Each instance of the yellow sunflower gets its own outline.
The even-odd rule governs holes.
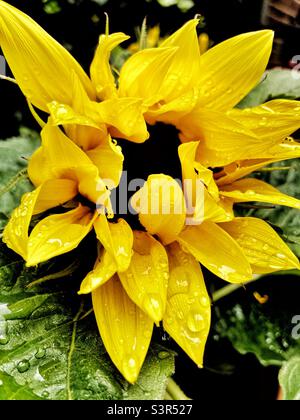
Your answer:
[[[259,201],[300,208],[299,201],[254,178],[245,178],[256,170],[273,162],[300,156],[300,145],[287,137],[300,126],[299,118],[300,106],[298,101],[276,100],[252,109],[240,110],[233,108],[260,80],[270,56],[273,34],[269,30],[240,35],[201,54],[196,29],[198,21],[194,18],[156,48],[149,48],[134,54],[127,60],[116,79],[109,62],[111,50],[129,37],[121,33],[101,35],[92,65],[89,78],[70,54],[26,15],[0,0],[0,44],[18,84],[29,102],[51,116],[42,131],[42,144],[29,161],[28,174],[36,189],[31,193],[26,194],[5,228],[3,238],[7,245],[23,257],[29,267],[75,249],[82,239],[94,229],[98,242],[98,257],[93,269],[81,283],[80,294],[92,293],[93,306],[100,333],[111,359],[127,380],[132,383],[136,381],[148,350],[154,325],[161,322],[170,335],[199,366],[203,366],[203,357],[210,326],[210,301],[199,262],[218,277],[233,283],[242,283],[252,279],[253,275],[300,267],[298,259],[270,226],[260,219],[235,217],[233,204],[251,201]],[[158,143],[168,151],[175,147],[182,172],[181,181],[154,170],[130,201],[140,225],[131,223],[132,216],[113,220],[111,196],[120,183],[124,159],[123,153],[112,137],[142,143],[149,138],[147,123],[153,125],[160,122],[179,128],[183,144],[178,147],[176,139],[157,138],[149,140],[150,147]],[[32,217],[65,204],[60,211],[44,218],[32,227]],[[135,162],[145,163],[149,156],[140,154],[139,144],[133,150]]]

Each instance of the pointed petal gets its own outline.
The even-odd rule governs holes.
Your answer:
[[[130,297],[155,323],[159,323],[162,319],[166,308],[167,293],[168,279],[169,275],[168,268],[168,258],[165,249],[160,243],[147,233],[135,231],[134,234],[134,241],[133,254],[131,264],[128,270],[119,274],[120,279],[125,290]]]
[[[123,168],[124,156],[121,147],[114,141],[108,136],[107,140],[103,142],[97,147],[93,149],[86,152],[87,155],[98,169],[100,176],[109,189],[115,188],[119,185],[122,174]]]
[[[100,334],[107,351],[113,362],[129,383],[136,382],[141,368],[145,359],[146,354],[149,347],[153,328],[153,323],[129,298],[116,275],[114,278],[93,292],[92,296],[93,300],[93,306]]]
[[[44,147],[40,146],[29,159],[28,170],[28,175],[32,183],[37,187],[47,181],[53,178],[53,174],[50,166],[48,165],[47,158]]]
[[[9,221],[4,230],[3,235],[3,242],[10,248],[15,252],[22,256],[23,260],[27,260],[28,252],[28,232],[31,220],[38,197],[40,193],[41,187],[40,187],[30,193],[24,194],[20,206],[14,210]]]
[[[109,35],[101,35],[99,39],[99,44],[96,50],[95,55],[90,68],[91,78],[97,93],[98,98],[102,101],[117,96],[117,91],[115,83],[115,79],[112,73],[110,65],[110,55],[113,50],[120,44],[130,38],[123,33],[116,33]]]
[[[168,291],[168,297],[166,314],[163,322],[164,328],[168,333],[199,367],[203,367],[203,358],[206,342],[210,327],[211,314],[210,301],[200,266],[193,256],[184,252],[178,244],[174,243],[167,248],[168,252],[170,268],[170,277]]]
[[[157,235],[163,240],[164,244],[171,243],[181,231],[185,225],[186,211],[185,202],[183,193],[179,185],[174,179],[169,176],[163,175],[151,175],[145,184],[132,198],[131,202],[132,206],[139,214],[139,220],[149,233],[153,235]]]
[[[84,238],[91,231],[97,212],[94,216],[87,207],[79,206],[79,207],[69,212],[62,214],[48,216],[36,225],[30,235],[28,243],[28,249],[27,266],[29,267],[37,265],[52,258],[66,253],[76,248]]]
[[[117,271],[117,267],[116,263],[114,259],[106,250],[102,249],[97,260],[93,271],[90,272],[81,283],[79,294],[88,294],[95,290],[104,284],[109,280],[115,275]]]
[[[262,202],[285,206],[300,209],[300,200],[289,196],[282,193],[278,190],[270,185],[262,181],[253,178],[249,178],[236,181],[229,185],[223,186],[222,189],[221,194],[226,197],[232,198],[236,202],[246,202],[253,201]]]
[[[163,89],[162,91],[163,82],[172,62],[172,58],[176,52],[178,48],[153,48],[140,51],[129,58],[122,67],[119,80],[119,93],[120,97],[130,97],[143,98],[145,102],[149,107],[160,101],[163,100]]]
[[[94,223],[94,227],[98,238],[100,242],[113,259],[117,267],[117,271],[121,272],[126,271],[129,267],[131,261],[133,244],[133,234],[132,230],[128,224],[124,219],[119,219],[117,223],[109,223],[105,215],[100,215]]]
[[[49,180],[42,184],[38,198],[36,202],[33,214],[35,215],[43,212],[47,210],[61,205],[74,198],[78,194],[77,183],[74,181],[66,179],[55,179],[53,180]]]
[[[67,51],[28,16],[12,6],[1,0],[0,5],[0,44],[6,59],[17,81],[25,96],[37,107],[47,112],[47,104],[53,100],[68,104],[71,104],[72,98],[71,88],[72,84],[71,80],[72,70],[76,73],[85,89],[91,98],[94,98],[94,90],[90,81],[79,64],[76,61]]]
[[[300,265],[298,259],[273,229],[264,221],[260,219],[247,217],[237,218],[232,222],[221,224],[222,228],[239,243],[251,265],[254,273],[258,274],[271,273],[276,271],[294,269],[300,269]]]
[[[298,101],[280,99],[271,101],[259,106],[242,110],[236,109],[231,110],[228,114],[229,116],[250,129],[258,136],[264,139],[272,138],[274,140],[280,141],[300,128],[300,105]]]
[[[242,283],[252,278],[252,273],[250,265],[241,247],[222,229],[217,224],[207,221],[200,225],[186,228],[178,237],[179,243],[184,247],[203,265],[216,275],[221,278],[231,283]]]
[[[234,218],[233,204],[233,200],[221,196],[220,199],[216,200],[210,195],[205,188],[203,191],[203,196],[199,196],[197,200],[193,217],[189,221],[189,225],[198,225],[205,221],[209,221],[217,223],[222,222],[229,221]]]
[[[269,30],[246,33],[229,39],[212,48],[202,55],[200,61],[200,68],[198,81],[201,91],[201,98],[199,101],[199,106],[225,111],[229,110],[239,103],[259,82],[266,68],[272,50],[273,32]]]

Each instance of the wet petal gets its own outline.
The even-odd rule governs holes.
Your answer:
[[[252,278],[252,273],[250,265],[243,251],[236,241],[216,224],[208,221],[198,226],[187,227],[178,237],[180,244],[185,248],[203,265],[216,275],[221,278],[231,283],[242,283]]]
[[[128,224],[124,219],[119,219],[117,223],[109,223],[105,215],[100,215],[95,222],[94,226],[97,236],[97,237],[103,246],[113,259],[115,262],[117,267],[117,271],[121,272],[126,271],[129,267],[131,261],[133,244],[133,233],[131,228]]]
[[[66,49],[65,49],[49,35],[36,23],[28,16],[2,0],[0,6],[0,44],[6,59],[17,81],[25,96],[37,107],[47,112],[47,104],[53,100],[68,104],[72,103],[72,71],[75,72],[90,97],[94,98],[94,90],[90,81],[81,67]]]
[[[154,322],[158,323],[162,320],[166,306],[168,279],[169,275],[168,268],[168,258],[165,249],[160,243],[147,233],[141,232],[134,232],[134,239],[133,254],[130,266],[128,270],[118,274],[123,286],[130,297]]]
[[[198,105],[208,108],[225,111],[231,109],[241,101],[259,82],[266,68],[272,50],[273,32],[269,30],[258,31],[242,34],[227,40],[210,49],[201,56],[198,81],[201,91],[201,97]]]
[[[104,100],[112,98],[117,96],[117,91],[115,83],[115,79],[112,73],[110,65],[110,55],[113,49],[123,42],[130,38],[123,33],[115,33],[110,35],[101,35],[99,39],[99,44],[96,50],[94,58],[92,62],[90,72],[92,81],[97,92],[97,95],[100,100]]]
[[[44,219],[35,226],[30,235],[28,243],[28,249],[27,266],[29,267],[33,266],[57,256],[64,254],[76,248],[86,235],[91,231],[95,218],[98,214],[93,215],[87,207],[80,206],[75,209],[67,213],[49,216]]]
[[[232,198],[236,202],[246,202],[253,201],[269,203],[277,205],[281,205],[298,209],[300,209],[300,200],[289,196],[282,193],[278,190],[270,185],[262,181],[253,178],[249,178],[236,181],[229,185],[222,187],[221,194],[226,197]]]
[[[164,175],[151,175],[145,184],[133,197],[131,201],[132,206],[139,214],[139,220],[151,235],[157,235],[162,239],[165,244],[172,242],[184,227],[186,215],[186,210],[184,196],[179,184],[171,177]]]
[[[206,288],[200,266],[193,256],[184,252],[178,244],[174,243],[167,248],[168,252],[170,268],[170,278],[169,282],[167,308],[163,323],[165,329],[168,333],[199,367],[203,367],[203,358],[206,342],[210,327],[211,312],[210,301]]]
[[[129,298],[122,286],[117,276],[93,292],[93,306],[100,334],[107,351],[113,362],[129,383],[134,383],[137,379],[149,347],[153,328],[153,323],[148,316],[135,305]]]
[[[88,294],[95,290],[104,284],[109,280],[115,275],[117,271],[117,267],[116,263],[114,259],[106,250],[102,249],[97,260],[94,268],[85,278],[82,282],[80,289],[79,294]]]
[[[300,265],[298,259],[273,229],[264,221],[260,219],[247,217],[237,218],[231,222],[222,224],[221,227],[235,239],[243,250],[252,267],[254,273],[258,274],[269,273],[282,270],[295,269],[300,269]]]

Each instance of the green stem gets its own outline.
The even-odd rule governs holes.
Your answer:
[[[212,301],[215,302],[216,302],[229,295],[239,289],[244,287],[260,279],[262,277],[260,276],[256,276],[255,278],[245,283],[241,284],[231,284],[220,289],[213,293],[212,297]]]
[[[173,379],[169,379],[168,386],[167,384],[166,396],[172,400],[190,400],[190,398],[188,398],[180,388]]]

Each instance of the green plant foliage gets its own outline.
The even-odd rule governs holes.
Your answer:
[[[0,153],[1,157],[0,172],[0,229],[3,229],[13,209],[17,207],[23,194],[31,190],[32,189],[32,185],[28,179],[26,171],[28,159],[40,143],[38,134],[30,130],[22,128],[20,132],[20,137],[13,138],[8,140],[0,140]]]
[[[100,339],[93,313],[89,311],[91,307],[90,299],[83,301],[77,296],[76,292],[81,275],[79,271],[73,271],[72,265],[67,270],[68,258],[60,259],[55,263],[42,264],[38,269],[25,269],[21,260],[8,252],[3,244],[0,249],[0,378],[3,384],[0,388],[0,399],[23,399],[80,400],[163,399],[168,379],[174,370],[174,359],[173,354],[155,345],[150,350],[137,384],[132,387],[123,379],[111,362]],[[69,257],[70,261],[81,256],[79,252]],[[47,280],[38,285],[38,279]]]
[[[280,384],[282,388],[283,394],[283,400],[300,400],[300,355],[293,357],[287,362],[283,366],[280,372],[279,378]]]
[[[288,70],[271,70],[266,72],[265,76],[262,82],[239,104],[239,108],[244,108],[256,106],[270,100],[279,98],[288,99],[296,99],[300,98],[300,76],[299,72]]]

